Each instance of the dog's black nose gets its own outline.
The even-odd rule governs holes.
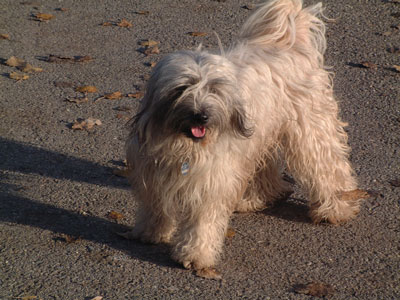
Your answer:
[[[207,123],[207,122],[209,118],[207,114],[205,113],[198,113],[194,115],[194,119],[199,122],[203,124]]]

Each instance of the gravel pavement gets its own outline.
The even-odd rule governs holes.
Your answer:
[[[0,0],[0,295],[0,299],[40,299],[89,300],[100,295],[105,300],[134,299],[312,299],[310,288],[299,289],[299,285],[320,282],[332,288],[327,297],[331,299],[400,299],[400,154],[400,73],[392,66],[400,64],[400,2],[395,0],[325,0],[326,15],[336,20],[328,22],[326,59],[335,74],[335,92],[340,102],[342,118],[348,122],[349,142],[353,150],[351,157],[361,188],[372,191],[372,196],[364,202],[359,217],[343,226],[313,225],[307,216],[306,198],[296,186],[294,197],[260,213],[233,215],[231,235],[226,240],[223,257],[217,267],[223,280],[203,279],[170,260],[168,245],[148,245],[122,239],[116,233],[134,224],[136,206],[125,178],[113,174],[114,169],[123,167],[124,154],[123,147],[127,134],[126,121],[135,113],[139,100],[134,95],[143,91],[153,63],[165,54],[181,49],[192,49],[201,43],[206,48],[217,48],[217,40],[212,32],[217,32],[225,46],[233,42],[243,21],[251,12],[251,3],[244,0],[132,0],[44,1]],[[32,65],[29,75],[5,63],[12,55]],[[99,119],[102,123],[89,130],[72,129],[73,122],[80,119]],[[139,44],[147,39],[157,41],[159,53],[145,55],[146,47]],[[85,95],[75,90],[81,86],[96,86],[97,92]],[[119,91],[114,100],[100,97]],[[11,79],[22,74],[30,77],[24,80]],[[193,36],[189,32],[208,33]]]

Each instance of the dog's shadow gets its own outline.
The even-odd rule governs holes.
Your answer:
[[[293,222],[306,223],[311,223],[311,220],[308,214],[309,212],[309,208],[305,200],[296,198],[290,196],[285,198],[276,200],[272,206],[265,209],[260,212],[261,213],[268,216],[274,217]]]
[[[57,179],[91,183],[96,185],[120,188],[129,188],[127,180],[112,175],[111,168],[100,165],[90,161],[43,149],[34,146],[0,138],[0,172],[4,175],[0,178],[0,222],[17,224],[36,227],[45,230],[51,230],[54,234],[54,242],[63,241],[65,235],[102,244],[121,251],[132,257],[158,265],[179,268],[181,267],[170,259],[169,246],[164,244],[154,245],[124,239],[116,233],[127,231],[129,228],[107,219],[91,215],[86,215],[37,201],[18,195],[18,191],[22,188],[13,184],[7,183],[1,178],[14,173],[33,174]],[[260,212],[266,215],[292,221],[311,223],[307,215],[308,209],[304,201],[290,197],[285,199],[278,200],[272,207]]]
[[[42,176],[79,182],[85,182],[97,185],[121,188],[129,188],[127,180],[113,175],[110,168],[85,160],[39,148],[34,146],[0,138],[0,222],[30,226],[54,232],[54,243],[65,241],[65,236],[85,240],[104,245],[121,251],[134,258],[163,266],[178,267],[170,258],[168,245],[151,245],[125,239],[117,235],[117,232],[125,232],[128,228],[113,221],[89,214],[83,214],[24,197],[18,194],[23,188],[14,184],[12,177],[15,173],[28,174],[37,174]]]

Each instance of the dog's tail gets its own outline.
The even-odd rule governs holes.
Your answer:
[[[289,49],[294,47],[299,50],[312,48],[323,54],[326,48],[325,31],[325,25],[319,18],[323,10],[321,3],[306,8],[302,8],[303,0],[270,0],[264,4],[260,5],[258,9],[253,13],[244,25],[240,34],[241,39],[245,41],[250,45],[254,45],[262,47],[272,47],[280,49]]]

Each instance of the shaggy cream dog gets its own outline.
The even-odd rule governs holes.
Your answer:
[[[131,169],[130,180],[139,205],[135,227],[124,236],[152,243],[169,242],[173,248],[172,257],[187,268],[201,269],[214,266],[221,251],[230,216],[235,211],[251,211],[263,209],[269,202],[287,192],[288,188],[282,178],[280,161],[284,160],[289,171],[308,193],[310,202],[310,216],[315,223],[325,220],[335,224],[345,221],[355,216],[359,209],[359,201],[341,198],[341,193],[356,189],[356,182],[348,159],[349,149],[344,124],[338,118],[338,105],[334,98],[330,74],[325,70],[323,55],[326,46],[324,24],[318,17],[322,11],[321,3],[304,9],[301,0],[272,0],[260,6],[245,23],[236,44],[225,52],[214,54],[202,51],[182,51],[168,55],[157,64],[151,77],[139,112],[133,121],[131,133],[127,145],[127,160]]]

